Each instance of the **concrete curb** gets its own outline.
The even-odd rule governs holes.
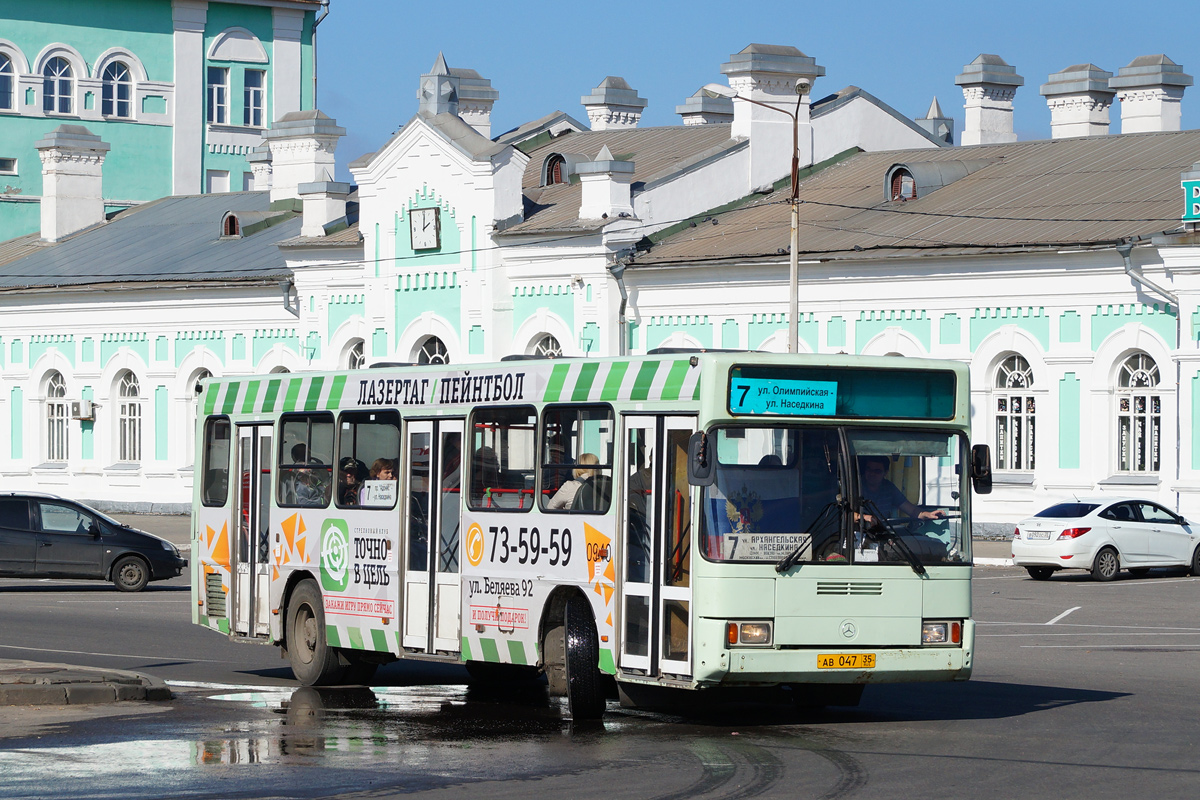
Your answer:
[[[974,558],[972,563],[976,566],[1003,567],[1009,567],[1013,566],[1013,559],[1009,558]]]
[[[165,682],[156,677],[142,673],[120,670],[92,668],[29,661],[0,659],[0,706],[104,704],[125,701],[162,701],[172,699],[172,694]]]

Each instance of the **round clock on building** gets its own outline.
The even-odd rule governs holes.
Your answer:
[[[410,225],[410,238],[411,246],[414,251],[436,249],[440,247],[440,216],[438,207],[409,209]]]

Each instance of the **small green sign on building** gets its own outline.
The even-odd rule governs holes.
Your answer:
[[[1185,209],[1182,218],[1183,222],[1200,221],[1200,162],[1193,164],[1190,170],[1181,174],[1181,185],[1185,193]]]

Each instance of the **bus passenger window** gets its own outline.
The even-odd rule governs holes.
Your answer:
[[[471,510],[529,511],[533,504],[536,452],[535,448],[536,414],[532,407],[490,408],[476,411],[471,419],[469,441],[470,446],[468,506]]]
[[[399,415],[394,412],[356,412],[342,414],[339,421],[338,464],[336,502],[339,507],[358,507],[388,509],[396,507],[398,477],[397,470],[400,452]]]
[[[334,427],[332,415],[326,414],[297,415],[285,416],[281,423],[278,458],[277,504],[284,507],[327,507],[331,498],[334,477],[332,463],[334,439]]]
[[[541,489],[538,494],[542,511],[599,514],[606,514],[611,504],[614,422],[613,410],[607,406],[554,406],[544,410],[542,425]]]
[[[214,507],[224,506],[228,498],[231,424],[228,418],[211,418],[206,421],[203,449],[202,476],[202,501],[205,506]]]

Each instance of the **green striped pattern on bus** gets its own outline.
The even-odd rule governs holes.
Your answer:
[[[544,402],[656,401],[694,400],[699,398],[699,370],[692,368],[687,360],[630,362],[626,361],[601,362],[581,360],[572,360],[555,363],[543,398]]]
[[[543,398],[545,402],[672,401],[699,399],[699,369],[691,367],[688,360],[603,361],[581,360],[562,361],[539,367],[550,371]],[[262,414],[336,409],[340,406],[350,377],[346,375],[298,375],[288,376],[237,379],[212,385],[205,394],[203,414]],[[355,401],[355,388],[346,398],[352,405]],[[436,387],[430,390],[436,396]]]

